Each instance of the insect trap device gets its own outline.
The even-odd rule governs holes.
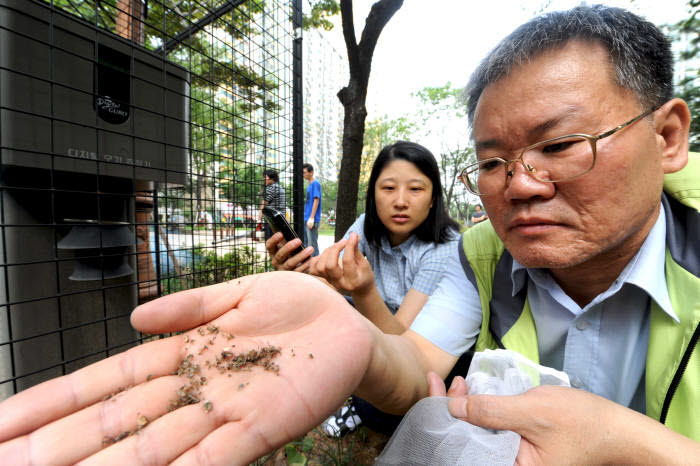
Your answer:
[[[121,350],[136,338],[127,317],[137,302],[135,192],[142,184],[184,185],[189,147],[189,72],[138,45],[42,2],[33,0],[0,0],[0,178],[2,225],[0,307],[0,398],[38,382],[72,370],[107,354]]]

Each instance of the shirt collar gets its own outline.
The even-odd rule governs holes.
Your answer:
[[[603,300],[615,293],[626,283],[634,285],[647,293],[665,313],[678,323],[680,322],[672,307],[668,291],[665,273],[666,236],[666,214],[662,203],[658,218],[640,249],[623,270],[618,278],[607,291],[596,297],[593,302],[598,302]],[[513,284],[512,292],[514,296],[521,291],[527,282],[527,269],[513,259],[511,277]]]
[[[417,237],[412,233],[404,242],[397,246],[393,248],[392,247],[387,236],[381,236],[381,242],[382,250],[386,253],[391,255],[399,250],[403,255],[406,255],[408,251],[413,245],[417,241]]]

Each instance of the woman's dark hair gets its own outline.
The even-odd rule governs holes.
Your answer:
[[[432,183],[432,197],[433,203],[427,218],[412,232],[419,239],[426,242],[443,243],[449,239],[454,233],[459,231],[459,225],[448,214],[444,203],[439,170],[434,156],[428,149],[416,143],[403,141],[399,141],[383,148],[375,160],[369,179],[366,203],[364,226],[364,234],[369,244],[380,248],[382,236],[388,238],[389,232],[377,214],[375,198],[375,187],[378,177],[386,165],[395,160],[405,160],[417,167]]]

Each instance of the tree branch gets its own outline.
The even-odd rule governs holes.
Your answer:
[[[360,68],[358,44],[357,45],[354,27],[353,10],[353,4],[352,0],[340,0],[340,6],[342,23],[343,35],[347,50],[351,80],[353,79],[353,73],[356,73]]]
[[[374,50],[379,37],[383,29],[388,22],[403,4],[403,0],[380,0],[373,5],[367,18],[365,24],[359,44],[359,54],[360,68],[362,73],[361,77],[363,81],[367,81],[370,73],[371,63]]]

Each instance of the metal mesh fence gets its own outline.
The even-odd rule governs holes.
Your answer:
[[[275,169],[287,194],[287,217],[292,216],[293,171],[300,164],[293,161],[294,26],[292,0],[0,0],[0,399],[49,378],[69,372],[141,342],[145,338],[129,326],[129,314],[136,305],[165,294],[263,271],[268,267],[260,216],[264,169]]]

